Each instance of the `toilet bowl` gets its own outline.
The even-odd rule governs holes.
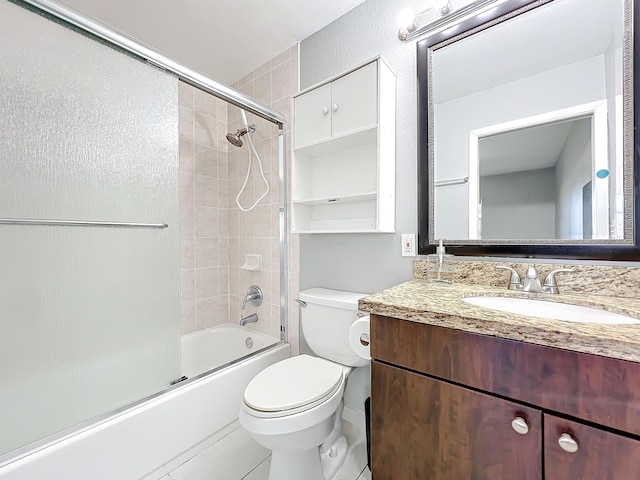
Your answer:
[[[271,365],[254,377],[245,390],[239,416],[240,423],[258,443],[272,451],[269,480],[330,480],[345,461],[348,446],[342,430],[343,395],[347,378],[354,367],[368,365],[368,361],[355,354],[347,342],[349,328],[362,313],[357,312],[357,302],[364,294],[315,288],[301,292],[300,297],[306,305],[302,310],[301,321],[303,335],[314,352],[323,358],[303,354]],[[316,338],[307,338],[311,332]]]

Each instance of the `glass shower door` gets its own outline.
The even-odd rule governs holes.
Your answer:
[[[178,120],[177,78],[128,55],[13,3],[0,2],[0,256],[0,398],[0,455],[164,389],[180,376],[179,315]]]

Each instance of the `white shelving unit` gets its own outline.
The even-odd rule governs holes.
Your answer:
[[[292,164],[292,231],[298,233],[395,232],[395,75],[380,57],[358,68],[300,93],[294,99],[294,146]]]

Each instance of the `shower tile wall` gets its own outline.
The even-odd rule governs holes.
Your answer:
[[[227,147],[224,138],[227,128],[227,103],[181,82],[179,86],[180,129],[180,222],[181,245],[181,333],[187,333],[228,321],[229,290],[228,285],[228,215],[226,194],[227,188]]]
[[[278,170],[278,128],[267,121],[249,114],[249,121],[257,126],[252,138],[263,163],[264,171],[271,190],[252,212],[243,212],[236,206],[235,199],[246,174],[249,151],[248,142],[240,149],[226,142],[225,135],[238,129],[240,120],[239,109],[180,82],[180,160],[181,176],[180,191],[181,214],[182,266],[181,298],[182,332],[186,333],[222,323],[239,321],[241,315],[257,312],[260,320],[249,327],[279,338],[279,247],[278,214],[279,187]],[[231,86],[291,118],[292,106],[291,96],[298,91],[298,46],[295,45]],[[299,245],[298,235],[288,235],[289,318],[288,333],[293,353],[298,354],[299,308],[293,300],[298,295]],[[264,185],[255,162],[246,189],[240,199],[243,206],[250,206],[264,191]],[[260,307],[249,306],[241,313],[240,305],[248,287],[255,284],[261,287],[266,298]],[[246,254],[262,254],[262,270],[255,272],[241,269]],[[291,159],[291,130],[287,121],[285,134],[286,160]]]
[[[279,324],[279,253],[278,210],[279,191],[278,186],[278,130],[272,123],[249,114],[249,122],[257,125],[254,138],[257,151],[262,159],[266,178],[271,186],[271,191],[252,212],[242,212],[235,204],[235,199],[246,174],[249,149],[244,146],[241,150],[229,145],[229,220],[230,242],[230,308],[231,318],[239,318],[241,301],[249,285],[256,284],[263,289],[268,310],[263,306],[246,308],[244,315],[257,311],[260,321],[250,326],[266,333],[277,335]],[[292,113],[292,95],[298,91],[298,45],[290,48],[236,82],[232,87],[269,106],[290,118]],[[289,235],[287,265],[289,272],[288,338],[294,355],[298,353],[298,337],[299,307],[293,300],[298,297],[299,243],[297,235]],[[254,167],[248,186],[251,194],[240,198],[244,205],[264,192],[264,185],[258,169]],[[263,271],[251,272],[240,269],[246,253],[257,253],[263,256]],[[238,107],[230,106],[228,118],[230,131],[235,132],[240,125],[240,116]],[[290,162],[291,152],[291,138],[290,122],[285,123],[285,158]]]

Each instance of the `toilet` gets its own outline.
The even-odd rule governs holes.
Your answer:
[[[350,327],[363,315],[357,308],[358,300],[367,294],[340,291],[321,288],[313,288],[300,292],[302,333],[306,342],[317,357],[304,354],[281,361],[266,368],[252,379],[245,390],[239,416],[240,423],[258,443],[272,451],[269,480],[330,480],[345,461],[348,445],[342,431],[343,394],[347,377],[354,368],[369,365],[369,359],[357,354],[349,342]]]

